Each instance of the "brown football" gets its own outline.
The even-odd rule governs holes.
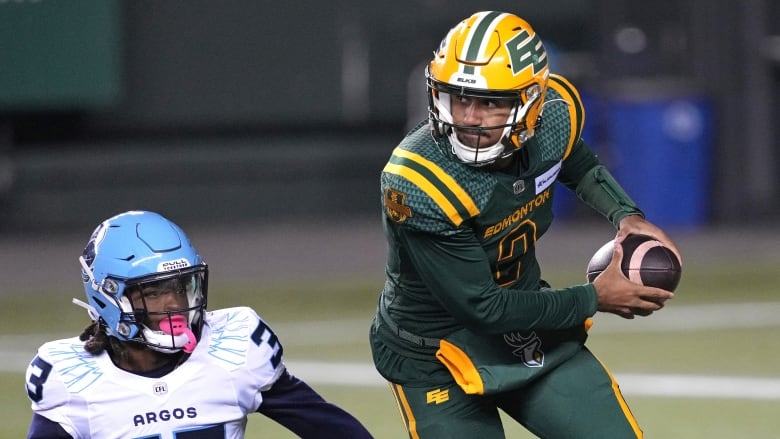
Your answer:
[[[680,262],[674,253],[662,243],[647,235],[629,235],[623,242],[623,259],[621,265],[622,270],[626,277],[632,281],[643,285],[655,287],[670,291],[674,291],[677,287],[681,278],[681,266]],[[611,240],[598,249],[588,263],[586,274],[588,282],[592,282],[611,262],[614,245],[614,240]]]

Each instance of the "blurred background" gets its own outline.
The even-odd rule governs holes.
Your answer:
[[[476,10],[474,2],[459,0],[399,0],[385,6],[354,0],[280,3],[263,0],[187,1],[1,0],[0,7],[0,232],[91,229],[98,220],[133,207],[159,210],[182,222],[210,224],[310,216],[376,215],[378,211],[378,171],[406,129],[425,117],[426,99],[422,67],[450,27]],[[540,1],[480,1],[477,8],[509,10],[529,19],[547,46],[553,70],[566,76],[580,89],[587,106],[585,137],[654,221],[665,226],[691,227],[772,222],[780,216],[777,200],[780,84],[780,3],[767,0],[661,0],[650,3],[624,0],[548,0]],[[562,218],[586,216],[571,200],[561,196],[556,207]]]
[[[769,0],[541,0],[500,1],[432,0],[284,2],[261,0],[0,0],[0,358],[1,438],[24,436],[30,414],[22,373],[42,341],[76,335],[89,321],[83,310],[70,304],[70,297],[83,297],[76,260],[93,228],[106,217],[131,209],[157,210],[183,226],[211,266],[210,308],[249,304],[281,335],[289,368],[355,414],[381,439],[404,437],[394,402],[372,365],[366,337],[383,277],[385,245],[380,222],[379,174],[389,154],[410,127],[426,117],[427,100],[422,69],[449,28],[478,9],[508,10],[528,19],[546,44],[552,69],[576,84],[586,105],[585,138],[654,222],[668,229],[684,255],[685,271],[673,304],[650,318],[627,321],[599,313],[589,344],[616,373],[648,436],[690,438],[775,437],[780,427],[780,336],[777,268],[780,264],[778,184],[780,115],[780,2]],[[558,287],[584,282],[584,267],[592,252],[614,236],[611,226],[561,190],[554,201],[560,220],[538,246],[547,281]],[[288,437],[260,418],[246,437]],[[508,425],[508,437],[529,437],[520,427]]]

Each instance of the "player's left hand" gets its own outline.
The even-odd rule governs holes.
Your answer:
[[[618,231],[615,240],[616,243],[622,242],[625,237],[631,234],[641,234],[651,236],[664,244],[673,251],[682,265],[682,257],[677,247],[671,239],[662,229],[648,221],[639,215],[630,215],[623,218],[620,222]]]
[[[592,282],[596,292],[599,311],[612,313],[627,319],[632,319],[636,316],[649,316],[655,311],[662,309],[666,301],[674,297],[674,293],[660,289],[646,286],[631,281],[626,277],[621,268],[621,262],[623,258],[623,249],[621,245],[614,245],[612,258],[609,264]]]

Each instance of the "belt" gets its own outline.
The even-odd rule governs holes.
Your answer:
[[[413,333],[406,330],[397,325],[389,315],[382,299],[378,307],[379,313],[383,322],[389,330],[400,338],[420,346],[429,347],[439,347],[440,343],[440,339],[424,337]]]

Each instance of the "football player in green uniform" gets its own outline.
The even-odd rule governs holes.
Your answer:
[[[643,437],[612,376],[585,346],[590,319],[598,310],[626,317],[646,316],[661,308],[673,293],[629,282],[617,265],[623,254],[619,244],[615,247],[612,264],[593,283],[556,289],[543,282],[534,244],[550,227],[556,180],[575,192],[581,200],[606,217],[617,228],[616,243],[632,232],[652,235],[679,253],[667,234],[649,221],[580,137],[585,113],[576,89],[563,77],[550,73],[543,43],[527,22],[512,14],[490,11],[476,13],[458,24],[445,37],[426,70],[429,95],[429,120],[410,132],[393,152],[381,175],[384,229],[388,244],[386,280],[369,336],[376,368],[389,382],[410,438],[504,438],[498,408],[541,438],[618,438]]]

